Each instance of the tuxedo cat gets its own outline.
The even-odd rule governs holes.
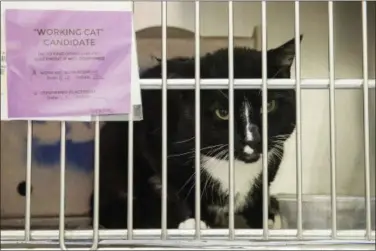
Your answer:
[[[168,196],[168,228],[194,227],[193,223],[195,203],[195,170],[194,166],[195,146],[195,99],[194,90],[168,90],[167,113],[168,180],[167,184]],[[229,180],[228,143],[228,90],[201,90],[201,214],[202,226],[213,228],[224,226],[228,213]],[[235,161],[234,165],[235,181],[235,214],[243,217],[249,228],[262,228],[262,111],[262,91],[258,89],[234,90],[234,135]],[[142,97],[144,120],[134,123],[134,143],[133,222],[134,228],[161,228],[161,208],[162,102],[161,90],[142,90]],[[106,228],[127,228],[127,212],[128,122],[107,122],[101,130],[100,153],[100,225]],[[295,91],[291,89],[269,89],[268,94],[268,173],[269,185],[275,178],[284,153],[284,142],[291,134],[295,128]],[[267,67],[268,77],[273,79],[290,78],[291,66],[295,56],[295,43],[293,39],[278,47],[267,51]],[[234,78],[262,78],[262,59],[261,52],[250,48],[234,48]],[[228,77],[228,48],[201,56],[201,78],[221,79]],[[167,78],[194,78],[195,74],[194,58],[184,58],[180,57],[167,60]],[[159,59],[157,65],[147,69],[141,73],[141,78],[161,78],[161,63]],[[269,217],[272,221],[278,210],[278,203],[275,198],[270,198]]]

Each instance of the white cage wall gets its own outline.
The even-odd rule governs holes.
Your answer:
[[[323,90],[302,90],[302,131],[303,189],[303,193],[326,194],[331,194],[330,177],[329,93],[327,88]],[[360,81],[355,81],[358,85],[358,90],[350,90],[346,89],[336,90],[336,98],[337,156],[337,193],[347,195],[364,195],[364,156],[363,117],[359,115],[357,120],[348,120],[349,114],[361,113],[363,109],[363,88]],[[360,3],[335,2],[333,7],[334,15],[334,41],[336,78],[342,79],[342,87],[347,84],[352,84],[347,79],[363,79],[362,12]],[[301,78],[324,79],[329,78],[328,13],[328,2],[300,2],[300,30],[304,35],[304,41],[301,46]],[[294,36],[294,20],[295,8],[294,3],[269,2],[265,5],[257,2],[249,3],[234,2],[232,6],[234,10],[234,36],[251,35],[253,27],[262,23],[262,8],[266,11],[268,22],[268,48],[272,47]],[[201,17],[201,36],[227,36],[229,25],[227,27],[229,2],[220,3],[201,3],[200,9]],[[167,14],[167,23],[172,26],[177,26],[195,32],[194,3],[169,3],[164,5],[170,13],[176,10],[179,14]],[[374,57],[375,53],[375,3],[367,3],[368,29],[368,78],[375,79],[375,61]],[[282,174],[272,187],[272,192],[296,193],[296,184],[287,184],[282,181],[289,177],[296,177],[295,154],[286,157],[281,170]],[[159,12],[161,3],[148,3],[135,3],[136,29],[139,20],[144,20],[145,10],[150,12],[146,15],[152,20],[150,24],[140,24],[140,28],[144,28],[149,25],[159,25],[163,9]],[[373,88],[369,88],[370,130],[370,139],[375,139],[375,126],[374,79]],[[370,155],[371,187],[369,191],[374,191],[374,187],[375,143],[370,140]],[[91,236],[90,231],[74,232],[67,232],[66,237],[82,236],[86,238]],[[38,232],[33,232],[32,237],[42,240],[56,235]],[[293,237],[295,233],[271,232],[271,236],[287,236]],[[2,232],[2,241],[18,234]],[[102,232],[101,236],[110,237],[112,233],[120,237],[120,232],[110,232]],[[288,147],[294,152],[295,148],[294,134]],[[326,171],[326,181],[316,173]],[[218,245],[232,245],[225,242],[214,242]],[[321,146],[313,151],[308,145]],[[322,118],[321,124],[317,126],[317,117]],[[349,189],[348,184],[356,184],[354,189]],[[345,234],[349,241],[354,236]],[[182,10],[191,10],[191,16]],[[359,232],[356,238],[360,238],[364,235]],[[143,82],[147,87],[153,84]],[[292,72],[294,78],[295,74],[294,66]],[[322,83],[330,83],[323,79]],[[141,232],[135,232],[138,237]],[[160,6],[155,8],[151,5]],[[176,9],[171,8],[174,4]],[[247,235],[242,233],[243,238]]]

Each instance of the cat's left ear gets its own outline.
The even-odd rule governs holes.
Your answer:
[[[159,64],[161,63],[161,58],[159,58],[153,55],[149,56],[152,58],[150,59],[157,61],[158,65]]]
[[[280,46],[269,51],[272,53],[274,61],[275,62],[281,67],[291,67],[292,64],[295,57],[295,38],[293,38]],[[303,35],[300,35],[299,43],[300,42],[301,42],[303,38]]]

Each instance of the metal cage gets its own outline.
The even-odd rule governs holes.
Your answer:
[[[99,230],[99,137],[100,131],[99,120],[95,120],[94,206],[95,204],[93,230],[65,230],[65,160],[66,152],[65,140],[61,140],[60,186],[60,228],[53,230],[31,230],[30,224],[31,190],[32,121],[28,121],[27,126],[26,206],[25,211],[25,224],[23,230],[1,230],[1,245],[3,250],[14,250],[24,248],[43,250],[106,250],[155,249],[159,248],[184,250],[222,248],[241,249],[321,249],[375,249],[375,231],[371,228],[370,148],[369,105],[369,90],[375,87],[375,79],[369,79],[368,68],[367,19],[367,1],[362,0],[363,79],[348,79],[336,80],[334,75],[333,8],[333,1],[328,1],[329,33],[329,79],[301,79],[300,48],[299,38],[300,34],[300,2],[295,0],[295,45],[296,52],[295,79],[274,81],[267,79],[267,63],[266,59],[267,43],[267,1],[261,1],[262,33],[262,79],[234,80],[233,50],[229,50],[229,80],[212,80],[200,79],[200,41],[200,1],[195,1],[195,79],[182,80],[178,79],[167,80],[167,1],[161,1],[162,23],[162,79],[150,80],[140,79],[142,89],[162,89],[162,107],[163,111],[162,126],[163,139],[162,144],[162,230],[133,230],[132,196],[128,196],[128,228],[124,230]],[[268,214],[264,212],[264,228],[259,230],[235,230],[234,225],[234,118],[233,114],[234,104],[233,90],[237,88],[262,89],[263,111],[263,139],[267,138],[267,90],[273,88],[294,88],[296,92],[296,119],[297,211],[297,229],[283,230],[268,230]],[[196,175],[196,194],[197,201],[195,214],[196,230],[183,230],[167,229],[167,89],[195,89],[196,102],[195,126],[196,134],[195,148],[200,150],[200,89],[219,89],[229,89],[229,157],[230,161],[229,168],[230,199],[229,204],[229,229],[211,230],[200,230],[200,176]],[[331,230],[303,230],[302,217],[302,168],[301,89],[325,89],[329,88],[330,111],[331,203]],[[358,88],[363,89],[365,180],[365,196],[366,226],[364,230],[343,231],[337,229],[336,157],[335,152],[336,148],[335,105],[335,89]],[[267,184],[268,175],[267,154],[263,154],[263,210],[268,213]],[[229,48],[233,48],[234,26],[233,1],[228,1],[228,42]],[[129,140],[128,194],[133,194],[133,140]],[[196,150],[195,159],[196,172],[200,172],[200,152]],[[129,138],[133,139],[133,118],[129,115]],[[66,137],[66,122],[61,120],[61,139]],[[263,140],[263,153],[267,153],[267,141]]]

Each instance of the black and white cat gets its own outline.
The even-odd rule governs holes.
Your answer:
[[[229,174],[228,151],[228,90],[201,90],[201,211],[202,227],[216,228],[225,226],[228,213]],[[168,90],[168,134],[167,138],[168,154],[168,228],[190,228],[194,226],[195,190],[195,171],[194,167],[195,145],[195,98],[193,90]],[[260,90],[234,90],[235,144],[235,214],[243,217],[249,228],[262,228],[262,113],[262,94]],[[142,90],[144,121],[134,122],[134,141],[133,222],[134,228],[161,228],[161,208],[162,102],[161,90]],[[106,228],[127,228],[127,202],[128,128],[127,122],[107,122],[101,130],[100,153],[100,225]],[[268,90],[268,148],[269,152],[268,171],[269,185],[275,178],[284,153],[284,142],[291,134],[295,127],[295,91],[292,89]],[[268,78],[290,78],[290,71],[295,55],[295,44],[293,39],[284,44],[267,52],[267,66]],[[247,48],[234,48],[234,78],[262,78],[262,52]],[[201,59],[201,78],[219,79],[228,77],[228,49],[223,49],[204,55]],[[177,58],[168,60],[167,64],[168,78],[194,78],[194,58]],[[159,61],[156,66],[149,68],[141,74],[141,78],[161,78],[161,65]],[[270,199],[269,217],[272,221],[278,210],[278,203],[274,197]]]

